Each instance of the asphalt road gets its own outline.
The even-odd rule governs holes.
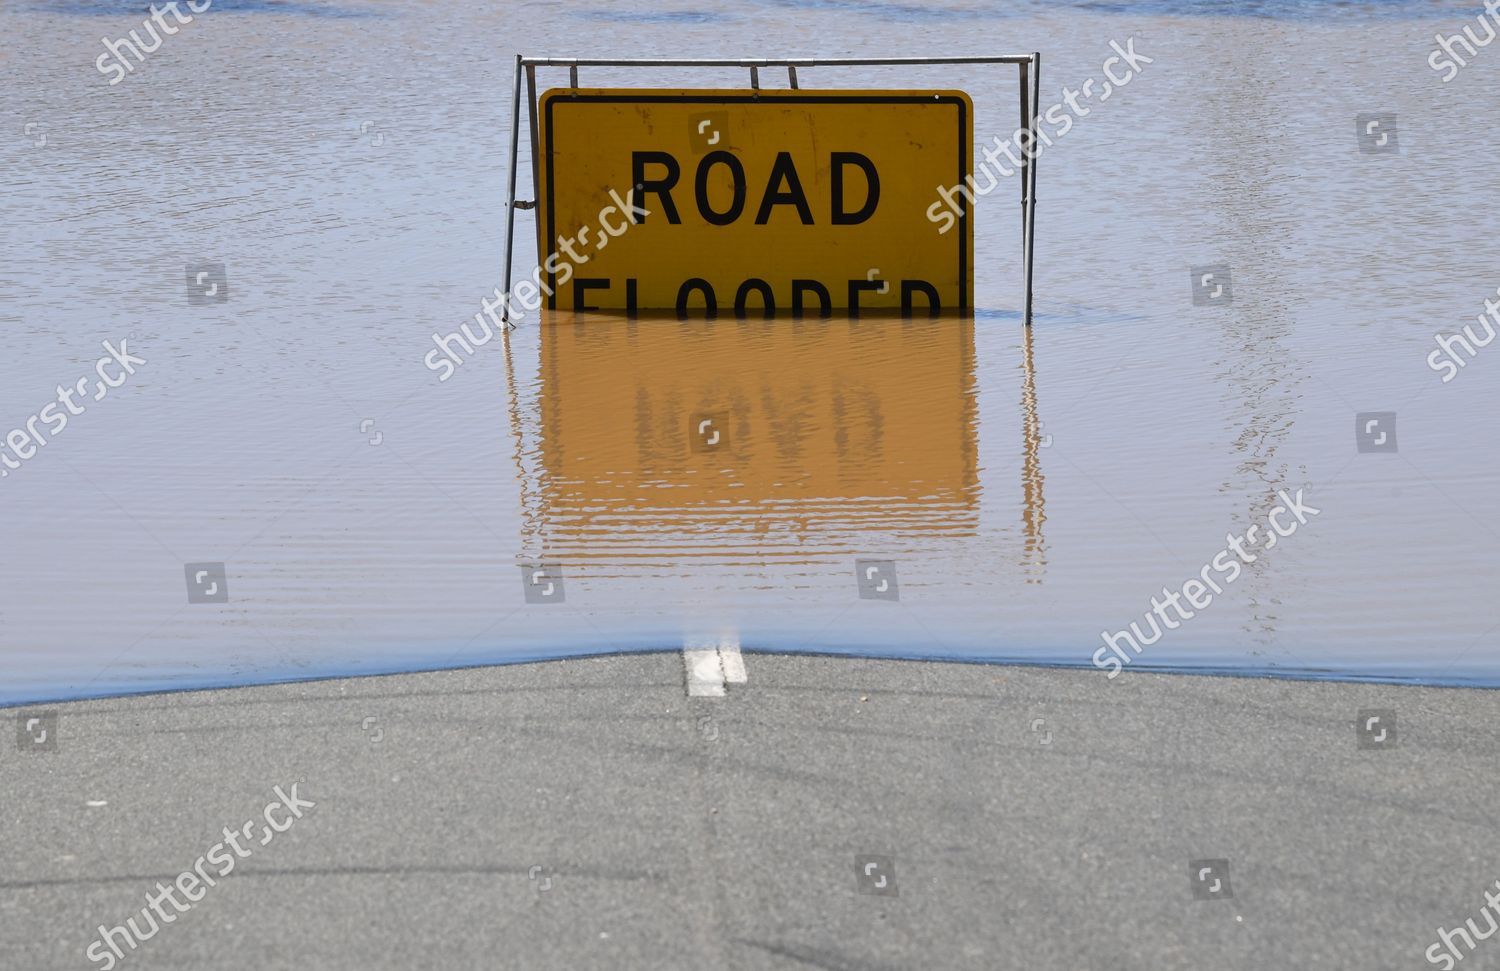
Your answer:
[[[1495,836],[1500,692],[1127,673],[1111,683],[1099,672],[746,654],[748,680],[718,697],[687,697],[682,654],[654,654],[50,705],[57,721],[7,727],[0,767],[0,968],[33,970],[105,966],[85,956],[101,924],[153,926],[141,913],[149,894],[172,919],[132,952],[117,934],[123,968],[979,969],[1421,968],[1438,931],[1477,915],[1500,872]],[[285,830],[261,846],[263,809],[296,783],[301,819],[276,806],[270,818]],[[198,866],[215,884],[188,879],[180,914],[156,889]],[[1481,942],[1464,968],[1500,967],[1500,937]],[[1395,711],[1371,726],[1362,749],[1356,715],[1363,708]],[[253,822],[227,876],[225,836]]]

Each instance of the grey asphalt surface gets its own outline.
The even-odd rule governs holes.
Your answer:
[[[0,771],[0,968],[99,968],[84,955],[99,927],[137,916],[157,881],[169,882],[289,787],[317,805],[238,865],[201,899],[119,963],[120,968],[577,968],[888,969],[1420,968],[1437,931],[1477,914],[1500,871],[1495,837],[1500,692],[1128,673],[1112,681],[1093,671],[745,654],[750,679],[721,698],[686,698],[681,654],[665,653],[57,704],[55,750],[21,751],[8,709]],[[1396,710],[1396,746],[1359,749],[1355,714],[1363,708]],[[1229,897],[1196,900],[1188,861],[1227,859]],[[856,859],[883,855],[867,889],[889,868],[896,896],[859,892]],[[1500,938],[1480,943],[1463,968],[1500,967]]]

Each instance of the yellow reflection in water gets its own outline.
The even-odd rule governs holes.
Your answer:
[[[540,338],[540,415],[538,495],[526,533],[530,554],[582,558],[711,556],[755,559],[903,549],[917,536],[968,536],[978,529],[977,425],[973,320],[967,318],[786,321],[688,321],[558,313],[543,317]]]

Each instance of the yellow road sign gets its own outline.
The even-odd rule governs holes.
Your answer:
[[[938,187],[961,184],[972,171],[972,102],[960,91],[553,89],[539,99],[538,244],[549,309],[701,312],[708,307],[749,316],[826,315],[836,310],[883,310],[910,313],[969,312],[973,304],[973,228],[966,206],[953,232],[941,233],[926,213]]]

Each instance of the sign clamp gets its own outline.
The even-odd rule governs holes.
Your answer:
[[[791,89],[798,89],[797,67],[918,66],[973,64],[1010,64],[1019,67],[1021,128],[1029,134],[1029,146],[1037,145],[1037,126],[1040,109],[1040,52],[1027,54],[962,57],[821,58],[763,59],[569,58],[535,58],[516,55],[513,88],[503,293],[511,293],[515,210],[536,208],[537,200],[516,200],[516,188],[520,131],[521,89],[523,77],[527,86],[533,185],[537,184],[539,157],[538,106],[535,71],[538,66],[569,67],[569,87],[577,92],[579,66],[675,68],[740,67],[750,70],[752,90],[759,91],[759,67],[787,67]],[[1023,285],[1023,323],[1028,329],[1033,323],[1033,286],[1036,180],[1036,161],[1031,152],[1023,150],[1021,170]],[[503,317],[509,322],[509,300],[504,303]]]

